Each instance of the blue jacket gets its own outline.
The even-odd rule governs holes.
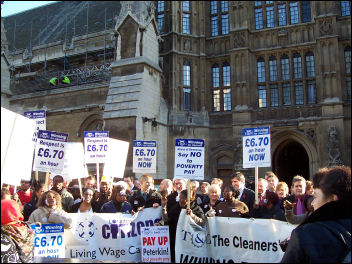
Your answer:
[[[100,213],[115,213],[120,212],[130,214],[132,210],[131,204],[127,202],[117,203],[119,202],[113,201],[109,201],[102,206],[100,210]]]

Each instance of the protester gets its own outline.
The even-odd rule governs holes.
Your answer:
[[[169,225],[170,238],[171,260],[173,262],[175,262],[175,246],[176,230],[179,217],[182,209],[186,209],[186,210],[186,214],[189,215],[196,224],[202,226],[205,224],[205,218],[203,210],[197,205],[195,201],[196,195],[196,188],[194,184],[191,184],[190,197],[190,210],[185,208],[187,207],[187,190],[181,190],[179,197],[179,202],[173,206],[170,210],[167,210],[167,201],[165,200],[162,201],[162,217],[164,221],[164,224]]]
[[[153,182],[153,177],[148,174],[143,174],[140,179],[141,183],[141,189],[133,192],[133,194],[131,198],[130,199],[130,203],[134,212],[137,212],[145,208],[153,207],[156,208],[161,205],[161,194],[155,190],[150,188]]]
[[[245,176],[240,172],[236,172],[232,177],[231,184],[240,191],[239,197],[239,201],[244,202],[247,206],[250,214],[252,211],[255,200],[255,192],[245,187]]]
[[[258,181],[258,201],[259,201],[258,203],[260,206],[263,205],[268,184],[267,180],[263,178],[259,178]]]
[[[74,199],[71,193],[69,193],[63,185],[64,180],[62,176],[60,175],[56,175],[53,179],[53,187],[50,189],[60,194],[61,198],[62,208],[65,212],[69,212],[72,205],[73,205],[74,201]]]
[[[160,193],[164,190],[166,190],[167,195],[170,195],[171,194],[173,189],[172,186],[172,181],[169,179],[163,179],[160,183]]]
[[[209,188],[209,203],[205,203],[201,205],[201,207],[204,213],[208,216],[215,216],[215,210],[217,206],[221,201],[220,198],[221,190],[218,184],[211,184]]]
[[[313,176],[314,198],[312,205],[315,211],[304,220],[305,221],[292,231],[288,246],[281,261],[283,263],[334,263],[351,262],[351,172],[351,168],[344,166],[337,166],[329,168],[324,168],[320,170]]]
[[[196,201],[198,205],[202,206],[204,204],[209,204],[210,200],[209,195],[208,196],[210,184],[207,182],[203,182],[200,184],[199,191],[201,193],[197,193],[196,196]]]
[[[73,213],[89,213],[98,212],[94,206],[93,207],[92,201],[94,193],[94,190],[89,188],[85,188],[83,192],[83,197],[82,201],[72,205],[71,208],[70,212]]]
[[[136,179],[133,181],[135,190],[137,190],[141,188],[141,185],[139,180],[137,179]]]
[[[221,192],[222,190],[223,182],[223,180],[219,178],[213,178],[211,182],[211,184],[218,184],[218,187],[219,185]],[[220,193],[220,198],[218,198],[222,201],[224,200],[222,194],[222,192]]]
[[[140,189],[135,186],[134,187],[134,183],[133,176],[124,176],[123,179],[129,186],[130,191],[132,192],[138,189]]]
[[[2,188],[1,193],[1,200],[12,200],[12,196],[9,190],[10,189]]]
[[[265,201],[262,205],[258,207],[253,209],[253,211],[251,215],[251,217],[255,218],[270,219],[274,219],[282,221],[286,221],[285,215],[283,211],[278,205],[279,201],[279,197],[276,193],[271,191],[267,191],[265,194]]]
[[[307,207],[307,212],[299,215],[294,215],[293,211],[294,203],[291,203],[287,200],[284,201],[285,217],[287,222],[291,223],[292,224],[301,224],[314,210],[313,206],[311,204],[314,198],[313,196],[312,196],[307,199],[304,201],[308,204],[305,204],[306,209]]]
[[[85,180],[84,183],[84,188],[87,188],[96,189],[96,180],[94,176],[90,174]]]
[[[283,198],[281,205],[281,209],[284,210],[283,206],[283,202],[287,199],[290,203],[294,203],[293,214],[298,215],[306,213],[307,209],[304,204],[308,204],[306,200],[310,197],[312,196],[305,194],[306,185],[306,181],[302,176],[298,175],[295,175],[292,181],[292,190],[293,194]]]
[[[286,197],[289,193],[289,189],[287,184],[285,183],[287,182],[279,182],[276,187],[276,194],[278,195],[280,200],[280,204],[281,204],[281,200]]]
[[[100,212],[101,209],[104,204],[110,201],[111,193],[111,182],[107,177],[103,176],[101,178],[100,186],[100,190],[95,192],[94,193],[93,198],[91,203],[92,203],[93,208],[95,208],[96,212]]]
[[[230,186],[226,186],[224,189],[224,201],[219,203],[216,207],[215,211],[215,215],[217,216],[228,217],[249,217],[249,212],[248,208],[246,204],[238,200],[238,197],[240,193],[238,189],[231,185]]]
[[[78,181],[81,179],[73,179],[69,184],[67,189],[69,193],[71,193],[73,197],[74,201],[73,204],[74,204],[78,203],[82,201],[81,193]]]
[[[33,262],[34,244],[34,239],[35,235],[31,228],[25,223],[23,221],[23,216],[21,212],[21,208],[19,206],[15,201],[11,200],[2,200],[1,203],[1,262],[8,263],[15,263],[22,262],[24,263]]]
[[[167,210],[170,210],[174,205],[178,204],[179,200],[179,195],[181,191],[186,189],[186,180],[184,179],[174,179],[173,182],[174,192],[170,194],[167,198]]]
[[[132,208],[131,204],[127,201],[126,194],[126,190],[125,186],[121,185],[118,185],[113,188],[111,196],[111,200],[103,205],[100,210],[100,213],[115,213],[119,212],[128,214],[132,213]]]
[[[267,189],[272,192],[275,192],[276,191],[276,187],[279,181],[278,177],[271,171],[270,171],[266,173],[266,177],[265,178],[268,182],[268,184]]]
[[[25,205],[24,208],[23,213],[24,217],[24,221],[28,221],[28,219],[32,212],[37,209],[37,204],[41,196],[45,191],[45,185],[46,184],[35,181],[34,180],[33,187],[33,193],[30,202]]]
[[[21,203],[23,207],[26,203],[30,202],[33,192],[31,188],[31,182],[26,180],[21,179],[21,185],[20,190],[17,191],[18,197],[21,202]]]
[[[61,196],[56,191],[50,190],[41,195],[38,204],[38,208],[29,216],[28,223],[33,224],[39,224],[60,223],[64,223],[64,228],[68,229],[71,228],[72,220],[68,214],[62,209]]]
[[[313,184],[311,181],[307,180],[306,183],[306,194],[309,195],[313,196],[314,195],[314,191]]]

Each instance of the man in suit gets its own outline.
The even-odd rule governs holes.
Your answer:
[[[239,189],[240,193],[240,194],[238,197],[239,201],[244,202],[247,206],[249,210],[249,214],[251,213],[255,200],[255,194],[252,190],[245,187],[245,176],[240,172],[236,172],[232,177],[232,181],[231,179],[232,184],[235,188]]]
[[[187,183],[185,179],[174,179],[173,182],[173,186],[175,190],[175,191],[168,195],[167,198],[167,211],[169,212],[173,206],[179,202],[179,195],[181,191],[187,189]]]

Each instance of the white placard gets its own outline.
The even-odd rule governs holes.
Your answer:
[[[41,257],[60,258],[64,258],[65,256],[64,230],[64,224],[60,223],[58,224],[42,224],[41,227],[35,225],[31,225],[31,228],[35,231],[34,248],[34,257]]]
[[[109,176],[113,178],[115,177],[118,178],[123,178],[128,152],[129,146],[129,142],[119,140],[111,138],[109,138],[109,146],[106,159],[104,166],[103,176]]]
[[[247,128],[243,129],[243,168],[264,167],[271,167],[271,156],[270,147],[271,143],[270,136],[270,127],[257,127],[255,128]]]
[[[1,107],[1,182],[13,185],[18,186],[22,178],[29,181],[31,178],[33,155],[35,145],[32,139],[34,131],[35,133],[36,126],[35,121]]]
[[[203,180],[204,178],[204,140],[200,139],[176,139],[175,148],[175,158],[174,179],[180,179]]]
[[[45,110],[41,110],[37,111],[30,111],[24,112],[24,116],[30,119],[35,119],[36,125],[36,130],[34,134],[33,135],[33,141],[35,142],[37,141],[37,137],[39,130],[46,130],[46,120],[45,116],[46,116]]]
[[[58,173],[64,178],[64,180],[68,182],[72,180],[73,179],[77,179],[84,178],[88,177],[88,172],[87,167],[84,160],[84,153],[83,144],[80,142],[67,142],[65,147],[64,166],[62,172]],[[52,173],[51,176],[52,178],[55,177],[56,173]]]
[[[105,163],[106,157],[108,151],[109,139],[109,132],[107,131],[85,131],[84,134],[85,156],[85,162],[88,163]]]
[[[133,140],[133,172],[136,173],[156,173],[157,142],[155,141],[139,141],[135,140],[134,142]]]
[[[64,165],[65,148],[68,137],[68,134],[49,131],[45,131],[39,130],[38,135],[38,139],[36,145],[35,156],[33,170],[38,171],[56,173],[61,175]]]
[[[142,262],[147,262],[170,263],[171,261],[170,247],[169,232],[169,226],[154,226],[152,227],[145,227],[141,228],[141,252]]]

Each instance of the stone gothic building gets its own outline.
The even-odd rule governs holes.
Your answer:
[[[299,174],[310,180],[317,168],[339,164],[351,165],[351,18],[349,1],[146,1],[142,2],[116,1],[63,1],[2,18],[1,49],[2,60],[1,105],[21,114],[25,111],[46,109],[47,115],[47,130],[69,133],[69,141],[83,141],[83,130],[109,130],[111,137],[131,142],[135,140],[158,140],[158,158],[156,179],[173,178],[175,138],[200,138],[205,140],[205,180],[218,176],[229,184],[232,171],[239,170],[249,177],[254,176],[254,169],[242,169],[242,128],[271,126],[272,167],[258,169],[262,178],[265,171],[272,170],[289,185],[293,176]],[[61,78],[68,75],[72,83],[49,86],[49,80],[54,77]],[[132,143],[130,145],[125,174],[132,174]]]

